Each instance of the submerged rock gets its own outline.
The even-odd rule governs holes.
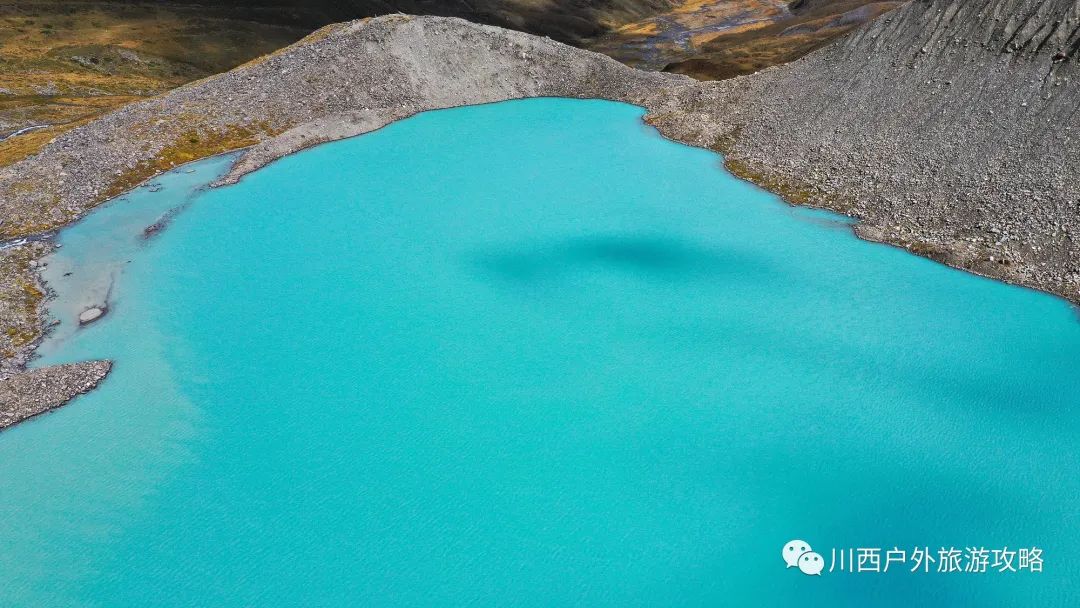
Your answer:
[[[84,325],[92,323],[102,317],[107,312],[107,307],[101,306],[96,306],[87,309],[81,312],[78,317],[80,325]]]

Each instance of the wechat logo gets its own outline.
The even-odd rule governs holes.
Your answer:
[[[800,571],[807,575],[816,575],[820,576],[824,568],[824,561],[821,555],[813,551],[810,545],[806,541],[798,540],[793,540],[785,544],[782,550],[782,556],[788,568],[798,567]]]

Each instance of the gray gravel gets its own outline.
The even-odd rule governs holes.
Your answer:
[[[0,233],[9,237],[54,229],[78,218],[128,179],[170,157],[188,141],[227,141],[239,131],[252,145],[224,181],[232,181],[278,157],[321,142],[363,133],[420,111],[533,96],[603,98],[639,104],[650,110],[646,120],[672,139],[723,151],[731,169],[800,203],[833,209],[859,218],[859,236],[902,246],[958,267],[1056,293],[1080,302],[1080,178],[1080,158],[1075,137],[1080,129],[1080,1],[1074,0],[916,0],[824,49],[791,64],[724,82],[697,82],[681,76],[634,70],[603,56],[530,35],[448,18],[391,16],[331,26],[286,49],[222,75],[189,84],[160,97],[136,103],[60,136],[33,158],[0,170]],[[16,310],[0,300],[0,319],[24,317],[27,324],[40,327],[41,313],[31,306]],[[8,279],[36,283],[31,266],[4,270]],[[29,351],[24,347],[13,360],[24,361]],[[71,382],[58,372],[57,383]]]
[[[832,45],[795,63],[701,89],[664,107],[700,113],[697,121],[662,114],[657,123],[669,137],[725,150],[734,169],[802,201],[848,213],[860,219],[859,236],[902,246],[957,267],[1058,294],[1080,302],[1080,15],[1080,0],[926,0],[909,3]]]
[[[111,363],[107,361],[88,361],[25,371],[0,379],[0,429],[1,429],[56,408],[78,395],[93,389],[107,375],[111,368]]]

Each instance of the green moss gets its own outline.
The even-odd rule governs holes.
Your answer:
[[[753,170],[750,166],[739,160],[729,158],[725,160],[725,165],[730,172],[740,178],[751,182],[779,195],[790,203],[797,205],[808,205],[815,201],[817,196],[808,185],[799,183],[794,180],[779,178]],[[829,205],[835,210],[835,206]]]

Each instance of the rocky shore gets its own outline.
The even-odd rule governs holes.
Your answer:
[[[1080,5],[1073,0],[987,0],[976,5],[958,0],[914,1],[798,62],[723,82],[698,82],[682,76],[635,70],[600,55],[534,36],[449,18],[390,16],[329,26],[292,46],[228,72],[132,105],[56,138],[34,157],[0,170],[0,236],[9,239],[55,229],[75,220],[99,203],[172,166],[227,150],[248,148],[224,182],[228,183],[281,156],[322,142],[360,134],[421,111],[534,96],[605,98],[647,107],[647,120],[670,138],[724,152],[730,169],[796,202],[832,209],[858,217],[860,236],[890,243],[962,268],[1080,300],[1080,186],[1078,57],[1080,46]],[[56,382],[55,394],[75,395],[88,385],[63,368],[20,371],[33,341],[13,346],[5,382]],[[0,316],[9,327],[41,329],[41,308],[6,296],[0,302]],[[32,266],[42,251],[26,253],[27,262],[3,265],[5,283],[39,285]]]
[[[860,219],[857,234],[869,239],[894,244],[962,269],[1080,300],[1080,100],[1080,4],[1074,0],[913,1],[814,54],[792,64],[723,83],[703,105],[722,127],[703,136],[687,129],[687,120],[659,116],[659,125],[668,135],[725,150],[731,169],[793,200],[845,212]]]
[[[94,388],[102,381],[111,369],[111,363],[107,361],[88,361],[25,371],[0,379],[0,430],[19,422],[59,407],[73,398]]]

